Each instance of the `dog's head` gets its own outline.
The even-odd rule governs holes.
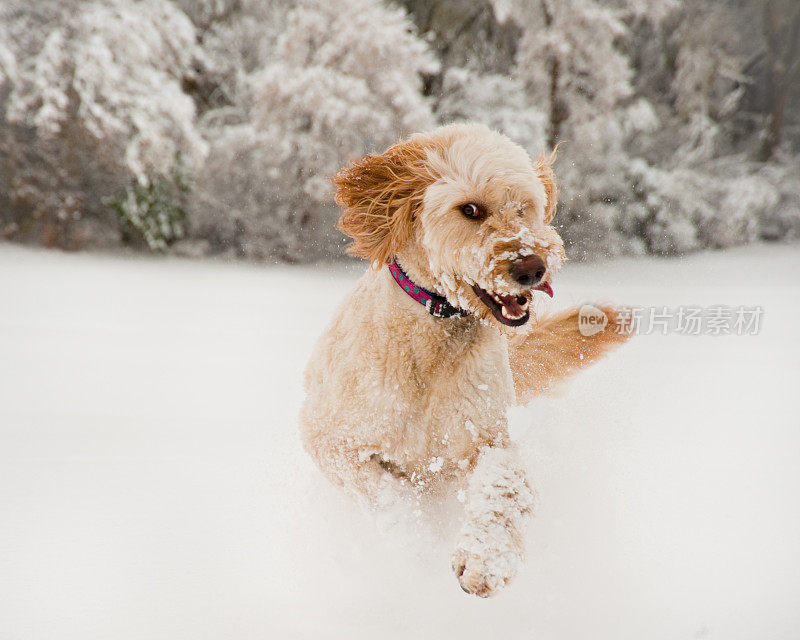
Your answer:
[[[551,224],[556,205],[556,188],[549,158],[543,157],[534,163],[525,151],[506,137],[478,124],[444,126],[430,133],[415,135],[378,155],[371,155],[350,164],[333,178],[337,201],[343,210],[338,228],[354,239],[349,251],[380,266],[395,258],[423,285],[445,296],[450,303],[484,319],[493,318],[506,326],[523,326],[530,317],[529,303],[536,289],[552,295],[550,280],[564,258],[563,242]]]

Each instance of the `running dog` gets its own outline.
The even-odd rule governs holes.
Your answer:
[[[551,296],[554,277],[565,258],[562,239],[552,225],[557,195],[550,155],[533,161],[525,151],[503,135],[478,124],[450,125],[405,139],[384,152],[351,163],[333,178],[336,199],[343,211],[338,227],[354,241],[349,251],[372,265],[342,303],[316,347],[305,374],[306,399],[301,416],[301,433],[305,447],[328,478],[379,506],[414,491],[432,492],[457,491],[464,504],[464,517],[451,564],[463,591],[485,597],[495,594],[517,574],[524,554],[524,525],[532,511],[533,496],[523,466],[508,433],[506,407],[524,403],[627,339],[621,310],[599,304],[593,308],[608,317],[606,329],[588,336],[580,330],[578,308],[536,319],[534,296]]]

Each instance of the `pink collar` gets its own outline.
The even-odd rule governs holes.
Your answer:
[[[404,272],[395,259],[389,265],[389,270],[395,280],[410,297],[425,307],[432,316],[442,318],[447,318],[459,316],[462,317],[468,315],[468,313],[452,305],[442,296],[429,291],[414,283]]]

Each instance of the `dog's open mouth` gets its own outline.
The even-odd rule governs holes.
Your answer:
[[[526,295],[504,294],[489,292],[476,285],[472,285],[474,292],[491,311],[494,317],[500,322],[506,325],[516,327],[524,325],[530,318],[529,304],[530,300]],[[552,297],[554,292],[548,283],[544,282],[531,289],[541,291]]]

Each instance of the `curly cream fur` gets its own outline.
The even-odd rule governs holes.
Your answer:
[[[575,349],[580,347],[585,365],[620,340],[605,332],[578,342],[566,314],[537,332],[535,316],[518,333],[499,323],[473,290],[473,283],[487,291],[533,298],[533,292],[510,278],[509,266],[525,256],[538,255],[547,267],[546,281],[550,281],[564,260],[563,243],[550,223],[555,209],[556,187],[548,156],[535,161],[507,138],[480,125],[452,125],[402,141],[382,154],[351,163],[334,178],[337,200],[344,210],[339,227],[354,239],[351,251],[373,263],[343,302],[317,344],[306,371],[307,398],[301,413],[301,433],[306,448],[329,479],[377,506],[410,491],[439,492],[464,489],[465,519],[453,556],[453,567],[463,590],[482,596],[491,596],[515,576],[523,557],[524,524],[531,511],[532,496],[523,467],[508,436],[506,407],[539,391],[577,368]],[[444,296],[454,305],[471,312],[467,317],[435,318],[402,291],[384,264],[396,257],[413,281]],[[467,219],[459,210],[464,203],[478,203],[487,215],[480,221]]]

